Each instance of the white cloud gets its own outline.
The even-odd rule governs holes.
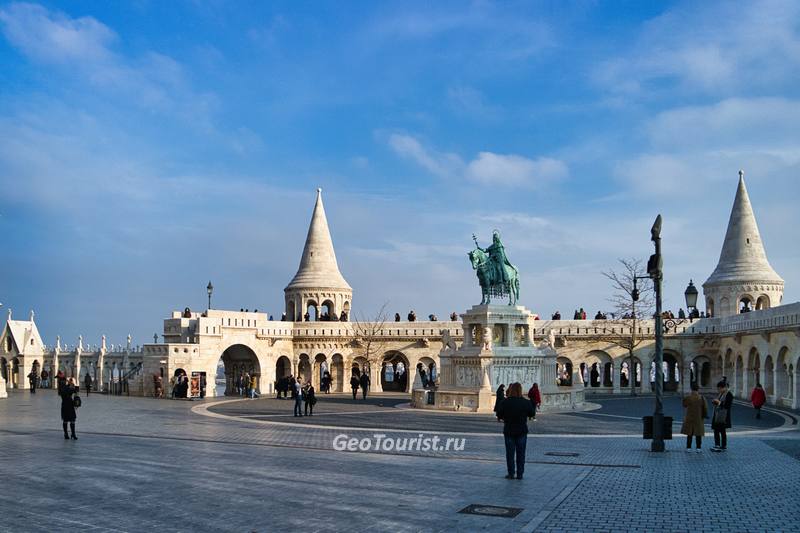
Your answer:
[[[547,181],[565,178],[568,174],[568,168],[562,161],[544,157],[533,160],[520,156],[511,154],[507,155],[488,152],[480,152],[476,158],[467,165],[466,176],[471,180],[484,185],[496,185],[533,187]]]
[[[722,2],[688,3],[668,11],[644,25],[637,39],[628,45],[624,53],[600,63],[594,71],[595,80],[613,92],[646,96],[655,91],[676,86],[681,89],[714,94],[735,94],[744,88],[760,87],[774,90],[777,85],[796,83],[797,70],[800,66],[800,28],[796,23],[800,15],[800,3],[792,0],[764,0],[750,3]]]
[[[12,44],[19,48],[27,55],[44,62],[62,63],[75,61],[84,62],[98,62],[110,60],[111,54],[109,47],[116,39],[116,33],[93,17],[83,17],[72,19],[61,13],[51,12],[39,5],[27,3],[13,3],[0,10],[0,20],[3,26],[3,32]]]
[[[547,157],[531,159],[515,154],[498,154],[486,151],[479,152],[475,158],[467,163],[457,154],[437,151],[427,148],[415,137],[403,134],[391,134],[388,140],[389,146],[399,155],[413,161],[431,173],[442,178],[464,177],[468,180],[481,185],[494,186],[534,188],[553,181],[566,178],[569,174],[567,165],[562,161]]]

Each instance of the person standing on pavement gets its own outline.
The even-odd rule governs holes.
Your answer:
[[[91,390],[92,384],[92,379],[89,373],[87,372],[84,379],[84,386],[86,393],[87,397],[89,395]]]
[[[295,401],[294,406],[294,417],[303,417],[302,408],[302,404],[303,394],[302,387],[299,381],[296,380],[294,384],[294,397]]]
[[[505,391],[505,384],[500,384],[496,391],[496,399],[493,411],[497,414],[500,406],[505,399],[506,396]],[[499,415],[498,418],[499,421]]]
[[[696,453],[701,453],[702,439],[704,435],[704,421],[707,417],[707,404],[705,399],[699,394],[699,386],[697,382],[691,382],[691,393],[683,398],[684,416],[681,433],[687,436],[686,443],[686,451],[691,453],[692,437],[695,439]]]
[[[303,393],[304,401],[304,410],[306,416],[313,416],[313,408],[317,400],[315,396],[315,390],[310,380],[307,384]]]
[[[352,390],[353,401],[354,400],[356,400],[357,396],[358,389],[360,384],[359,379],[354,373],[351,378],[350,383]]]
[[[360,385],[362,392],[362,399],[366,400],[368,391],[370,384],[370,379],[368,373],[366,371],[361,374],[360,381]]]
[[[541,404],[541,396],[539,388],[538,383],[534,383],[531,388],[528,392],[528,397],[533,406],[534,412],[533,420],[537,419],[535,414]]]
[[[36,393],[37,379],[36,373],[33,369],[27,377],[28,377],[30,388],[30,392],[32,393]]]
[[[60,378],[58,384],[58,393],[62,400],[61,407],[61,414],[63,430],[65,439],[69,440],[70,436],[67,431],[68,424],[71,431],[71,439],[77,440],[75,429],[76,415],[74,395],[78,393],[78,388],[75,384],[74,379],[71,377],[67,380]]]
[[[755,410],[756,414],[755,419],[761,419],[761,409],[766,402],[766,395],[764,390],[760,383],[758,382],[751,393],[751,402]]]
[[[718,397],[711,402],[714,404],[714,412],[712,418],[712,427],[714,434],[715,445],[711,450],[715,452],[724,452],[727,448],[727,429],[731,428],[731,410],[733,402],[733,395],[729,392],[727,381],[720,381],[717,385],[718,393]]]
[[[497,417],[504,422],[503,432],[505,440],[507,471],[506,479],[514,479],[516,472],[516,479],[523,479],[528,430],[527,419],[534,417],[534,409],[532,403],[527,399],[522,397],[522,387],[520,383],[512,383],[508,390],[508,397],[499,404],[497,411]]]

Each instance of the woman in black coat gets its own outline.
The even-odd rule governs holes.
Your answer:
[[[726,430],[732,427],[731,420],[731,410],[733,403],[733,394],[729,391],[727,381],[722,380],[717,384],[718,392],[718,398],[713,400],[714,408],[714,412],[712,418],[712,428],[714,432],[715,445],[711,450],[717,452],[724,452],[727,448],[727,437]],[[722,418],[724,413],[724,422],[718,419]]]
[[[501,403],[505,400],[505,387],[503,383],[497,388],[496,395],[496,400],[493,411],[497,414]]]
[[[70,377],[69,380],[59,379],[58,393],[62,400],[61,407],[61,415],[65,440],[70,438],[70,436],[67,431],[67,426],[69,422],[71,432],[71,439],[77,440],[75,431],[76,413],[73,397],[79,389],[75,384],[74,379]]]

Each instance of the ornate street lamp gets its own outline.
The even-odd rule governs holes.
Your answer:
[[[213,286],[211,282],[212,281],[209,281],[207,286],[208,302],[208,309],[211,309],[211,299],[214,287]]]
[[[693,279],[692,281],[691,278],[689,284],[684,292],[687,309],[692,311],[689,314],[690,319],[693,318],[696,307],[699,292],[693,283]]]

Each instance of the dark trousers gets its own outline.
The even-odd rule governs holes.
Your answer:
[[[362,399],[366,399],[367,395],[368,389],[364,387],[362,387]]]
[[[313,404],[310,402],[306,401],[305,404],[305,415],[308,416],[313,415]]]
[[[761,419],[761,407],[757,407],[755,408],[756,414],[756,419]]]
[[[714,436],[715,446],[723,448],[721,449],[726,449],[727,445],[727,441],[726,428],[722,427],[723,428],[714,428]]]
[[[294,416],[303,416],[302,409],[301,401],[302,401],[300,396],[295,396],[294,412]]]
[[[353,398],[355,400],[357,396],[357,390],[359,390],[355,388],[351,390],[353,391],[352,392]]]
[[[67,431],[68,422],[62,422],[64,434],[64,437],[68,439],[69,435]],[[73,421],[74,422],[69,422],[69,424],[71,432],[72,437],[75,437],[75,422]]]
[[[516,475],[520,477],[523,475],[524,471],[527,437],[526,433],[518,436],[505,436],[505,440],[506,458],[508,474],[513,476],[515,472],[515,463],[516,465]]]
[[[702,441],[702,436],[696,435],[695,436],[696,449],[701,449]],[[687,449],[691,449],[692,436],[688,435],[686,439],[686,447]]]

